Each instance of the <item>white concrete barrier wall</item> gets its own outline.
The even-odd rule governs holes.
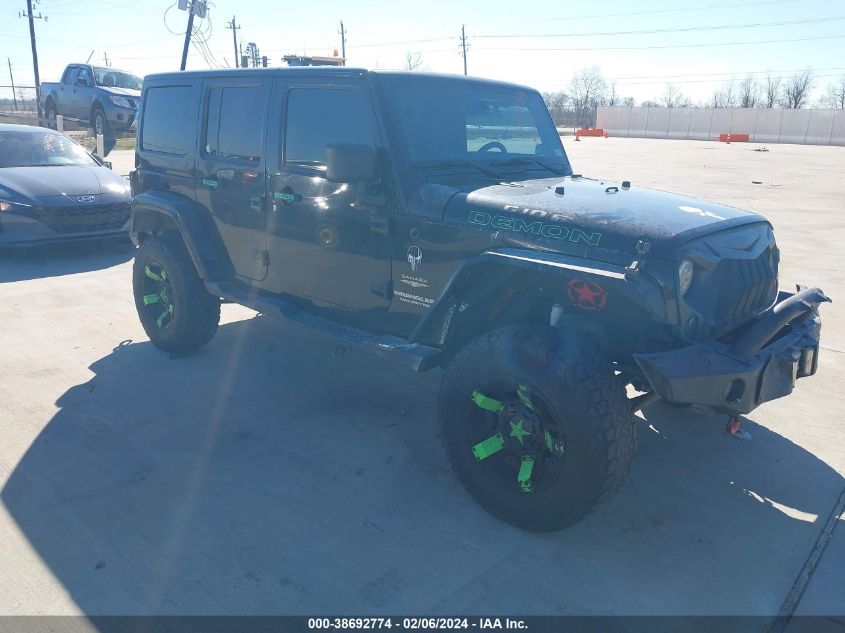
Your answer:
[[[598,107],[596,127],[606,130],[610,136],[711,140],[718,140],[720,134],[749,134],[751,142],[845,145],[845,110],[815,110],[725,108],[605,107]]]

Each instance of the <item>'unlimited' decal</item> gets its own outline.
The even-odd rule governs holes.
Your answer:
[[[601,233],[597,232],[588,233],[579,229],[571,228],[557,224],[551,224],[529,218],[528,220],[518,217],[495,215],[480,211],[469,211],[468,223],[483,226],[488,226],[492,228],[520,233],[538,235],[548,238],[571,241],[575,243],[582,242],[591,246],[598,246],[601,239]]]

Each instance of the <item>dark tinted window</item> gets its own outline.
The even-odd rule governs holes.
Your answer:
[[[224,88],[212,88],[208,94],[208,114],[206,124],[206,144],[205,151],[207,155],[230,159],[256,161],[260,161],[262,142],[262,125],[264,116],[265,92],[262,87],[228,87]]]
[[[68,67],[65,71],[62,79],[62,83],[68,84],[74,81],[76,71],[76,67]]]
[[[287,108],[285,155],[286,162],[317,164],[325,163],[325,147],[330,144],[358,144],[373,145],[373,140],[369,120],[362,95],[358,90],[297,88],[289,92]]]
[[[175,154],[188,154],[192,149],[196,122],[192,110],[191,87],[187,86],[154,87],[147,91],[142,120],[142,149]]]

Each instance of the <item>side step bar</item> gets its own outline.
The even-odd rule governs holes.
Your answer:
[[[389,335],[376,335],[352,326],[338,323],[304,310],[293,303],[279,297],[263,295],[225,282],[204,281],[206,288],[212,294],[272,316],[281,317],[327,334],[342,342],[356,348],[371,352],[383,357],[401,361],[416,371],[423,372],[438,366],[441,353],[439,349],[415,343],[411,343],[400,337]]]

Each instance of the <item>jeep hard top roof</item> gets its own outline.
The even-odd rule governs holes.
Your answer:
[[[174,71],[148,75],[144,78],[145,86],[148,82],[187,81],[194,79],[257,75],[286,76],[324,76],[334,78],[364,77],[370,75],[381,77],[411,77],[423,80],[437,80],[481,83],[514,89],[533,89],[523,85],[491,79],[454,74],[408,71],[369,70],[363,68],[322,66],[305,66],[299,67],[259,68],[210,70]]]

